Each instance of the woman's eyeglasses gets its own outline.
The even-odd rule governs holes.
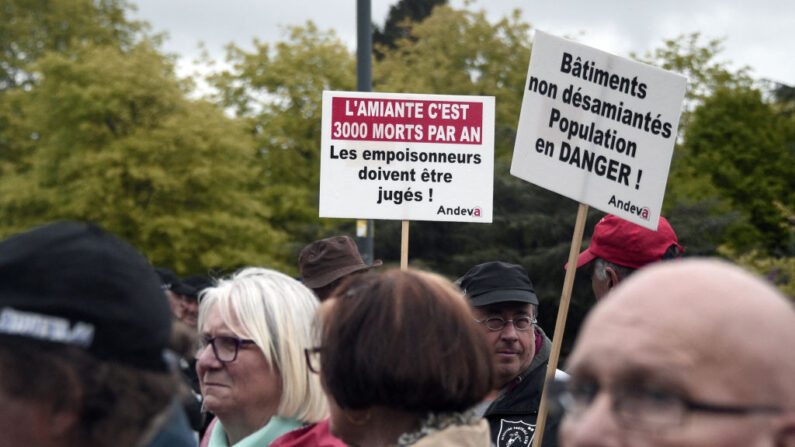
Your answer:
[[[307,365],[310,371],[317,374],[320,372],[320,355],[323,349],[319,347],[314,347],[312,348],[305,348],[304,352]]]
[[[243,339],[232,336],[222,336],[210,337],[205,335],[200,338],[200,349],[204,350],[207,345],[211,345],[214,354],[217,360],[223,363],[232,362],[236,360],[239,352],[240,346],[246,344],[251,344],[255,343],[254,340],[248,339]]]

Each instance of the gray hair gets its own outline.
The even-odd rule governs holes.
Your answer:
[[[315,311],[319,303],[312,291],[296,280],[278,271],[255,267],[248,267],[224,279],[219,280],[216,286],[202,290],[200,301],[198,326],[201,331],[207,321],[210,310],[216,306],[224,323],[240,337],[253,339],[262,352],[269,366],[279,371],[282,383],[282,394],[278,410],[279,415],[286,418],[294,418],[311,423],[328,418],[328,407],[318,376],[310,372],[305,362],[303,349],[313,346],[313,324]]]
[[[620,279],[624,279],[638,269],[619,265],[608,261],[602,258],[596,257],[593,262],[592,275],[595,275],[598,280],[603,281],[607,279],[606,268],[611,267],[618,275]],[[681,252],[676,244],[671,244],[661,257],[660,261],[664,261],[673,259],[677,259],[681,257]]]
[[[599,281],[603,281],[607,280],[607,275],[606,270],[608,267],[614,270],[618,275],[620,279],[624,279],[636,270],[632,268],[618,265],[605,260],[602,258],[596,257],[593,262],[592,275],[596,277]]]

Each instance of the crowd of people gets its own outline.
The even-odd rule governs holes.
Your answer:
[[[154,268],[135,248],[93,224],[58,221],[0,241],[0,445],[6,447],[162,447],[284,447],[401,446],[528,447],[541,435],[543,447],[644,446],[795,446],[795,308],[792,301],[764,280],[726,261],[681,257],[683,250],[671,225],[662,217],[655,232],[609,215],[598,223],[576,266],[591,276],[596,304],[587,317],[565,365],[545,384],[552,343],[537,323],[539,302],[530,274],[522,265],[485,259],[452,281],[427,270],[380,268],[382,261],[365,264],[352,237],[336,236],[309,243],[298,256],[299,279],[261,266],[248,266],[226,276],[192,275],[181,277],[165,267]],[[535,431],[544,389],[550,408],[542,434]]]

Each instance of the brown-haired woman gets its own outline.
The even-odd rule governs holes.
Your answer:
[[[334,297],[321,307],[319,320],[321,324],[320,346],[306,350],[311,369],[319,372],[330,402],[332,433],[350,445],[371,446],[490,446],[489,425],[468,410],[490,391],[494,374],[488,345],[474,324],[470,308],[459,290],[450,282],[438,275],[412,270],[391,270],[381,274],[371,273],[351,277],[336,290]]]

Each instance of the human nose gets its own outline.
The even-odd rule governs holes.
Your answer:
[[[505,322],[505,326],[503,328],[500,333],[500,337],[504,339],[514,340],[518,339],[518,335],[517,330],[513,322],[509,320]]]
[[[207,343],[204,347],[199,350],[197,354],[197,360],[196,365],[197,373],[200,378],[205,370],[216,369],[223,367],[223,363],[218,360],[215,354],[211,343]]]
[[[599,393],[594,399],[589,406],[576,414],[567,413],[561,422],[560,435],[560,444],[564,447],[623,447],[622,441],[619,436],[619,429],[613,410],[610,396],[605,393]]]

